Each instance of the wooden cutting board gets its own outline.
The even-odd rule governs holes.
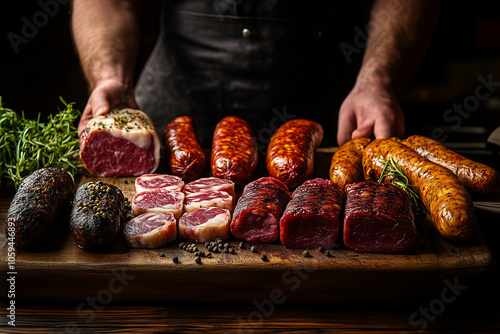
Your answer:
[[[15,260],[16,300],[39,301],[68,301],[82,303],[86,308],[93,299],[104,305],[112,301],[143,302],[187,301],[209,302],[214,301],[253,301],[258,305],[278,304],[287,301],[390,301],[405,300],[427,296],[439,297],[439,293],[449,284],[464,284],[479,279],[492,268],[493,262],[492,254],[479,228],[470,242],[461,245],[449,243],[436,234],[427,218],[417,222],[419,234],[418,240],[412,251],[404,254],[366,254],[353,252],[339,243],[329,257],[318,250],[311,250],[309,257],[303,257],[303,250],[288,249],[279,243],[256,245],[256,252],[249,251],[252,244],[246,243],[243,249],[239,247],[239,240],[231,238],[228,242],[236,253],[214,253],[212,258],[203,257],[199,265],[194,260],[194,255],[179,248],[179,243],[187,241],[179,240],[160,249],[128,249],[121,234],[109,248],[98,253],[81,250],[75,244],[69,231],[67,221],[58,221],[53,233],[35,250],[18,250]],[[328,178],[328,169],[333,149],[326,149],[316,152],[315,177]],[[99,178],[103,181],[117,185],[130,200],[134,196],[134,177],[122,178]],[[11,270],[7,266],[7,248],[4,235],[0,235],[0,241],[3,245],[1,250],[3,283]],[[0,199],[0,221],[4,224],[11,195]],[[7,296],[7,286],[2,283],[0,295],[4,300]],[[265,167],[261,161],[256,177],[265,175]],[[85,176],[80,180],[79,185],[97,178]],[[202,244],[197,244],[198,250],[208,252]],[[268,261],[261,261],[261,254],[267,254]],[[178,264],[171,261],[175,255],[179,260]]]

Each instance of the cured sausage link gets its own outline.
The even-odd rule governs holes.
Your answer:
[[[415,186],[414,190],[420,197],[424,205],[430,214],[433,222],[440,234],[446,239],[459,242],[469,240],[474,232],[476,221],[472,201],[470,195],[457,176],[447,169],[421,156],[405,145],[390,139],[376,139],[366,146],[363,153],[363,165],[366,180],[377,180],[383,170],[384,162],[391,158],[398,164],[398,168],[408,177],[410,184]]]
[[[10,237],[12,230],[15,237],[15,246],[19,248],[28,248],[36,245],[50,230],[64,206],[68,205],[70,200],[72,199],[74,186],[71,176],[66,172],[60,169],[50,168],[43,168],[34,172],[24,179],[15,194],[7,212],[5,227],[5,234]]]
[[[181,116],[171,121],[165,129],[164,134],[165,146],[170,168],[173,174],[179,176],[184,180],[189,181],[199,178],[203,172],[205,167],[205,156],[197,138],[193,121],[189,116]]]
[[[404,144],[422,156],[450,170],[455,173],[465,186],[465,187],[472,192],[487,195],[491,195],[498,189],[500,182],[499,173],[494,169],[481,163],[473,161],[447,148],[435,140],[422,136],[414,135],[402,140]]]
[[[362,160],[362,156],[364,147],[369,144],[370,140],[369,138],[356,138],[344,143],[334,154],[331,160],[329,174],[331,180],[343,189],[349,184],[360,182],[364,180]]]
[[[214,177],[224,178],[232,181],[238,186],[242,186],[248,182],[254,174],[258,163],[258,151],[255,137],[250,126],[246,121],[234,116],[227,116],[218,123],[214,132],[212,145],[211,158],[211,170]]]
[[[301,119],[295,119],[283,124],[273,135],[268,146],[266,162],[269,175],[278,179],[285,183],[288,187],[292,189],[296,187],[312,176],[314,165],[314,156],[315,150],[320,144],[323,138],[323,130],[320,124],[309,120]]]

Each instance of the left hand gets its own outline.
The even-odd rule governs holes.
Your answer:
[[[392,89],[385,85],[371,81],[362,83],[357,82],[342,104],[339,110],[337,140],[339,146],[352,139],[362,137],[369,137],[373,134],[376,138],[403,137],[405,132],[404,115],[397,98]]]

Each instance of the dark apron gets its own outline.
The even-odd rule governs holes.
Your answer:
[[[358,66],[345,62],[339,48],[339,32],[354,29],[356,22],[352,20],[346,25],[340,25],[348,16],[345,10],[339,10],[337,1],[284,1],[216,0],[212,1],[188,0],[165,2],[163,9],[162,30],[158,41],[139,79],[135,93],[140,108],[153,117],[160,135],[170,120],[182,115],[188,115],[193,118],[198,136],[203,147],[210,147],[213,131],[218,121],[228,115],[238,116],[250,123],[257,138],[260,150],[265,150],[271,135],[284,122],[294,118],[306,118],[320,122],[326,131],[323,146],[335,145],[337,112],[342,99],[348,91],[338,83],[345,83],[346,74],[355,73]],[[352,79],[346,87],[352,87]]]

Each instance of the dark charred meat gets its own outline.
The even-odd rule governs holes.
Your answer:
[[[71,176],[66,172],[60,169],[50,168],[44,168],[36,171],[23,180],[11,203],[7,213],[5,228],[6,235],[10,234],[9,228],[14,229],[15,241],[16,247],[23,248],[28,248],[33,246],[40,242],[52,227],[64,207],[68,205],[72,198],[74,187]]]

